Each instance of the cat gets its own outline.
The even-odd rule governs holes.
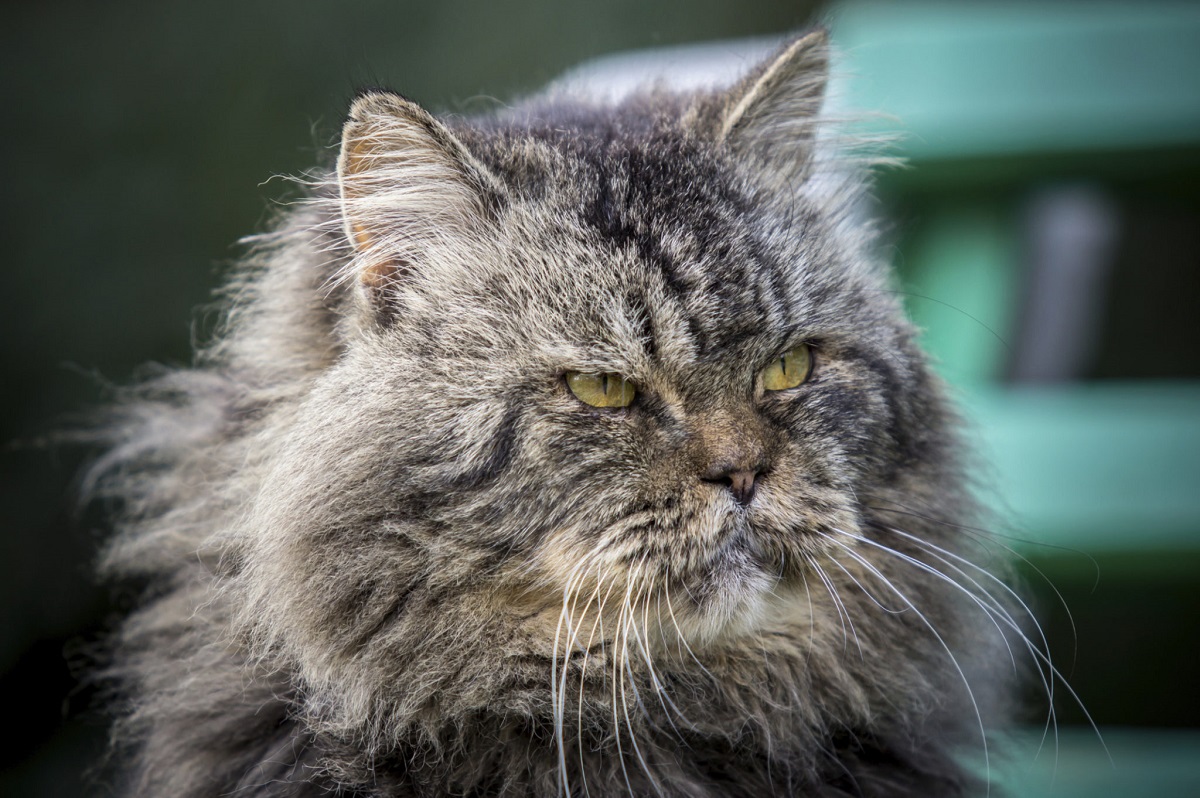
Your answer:
[[[681,91],[658,85],[608,104],[559,90],[482,117],[440,119],[392,91],[363,91],[349,109],[337,161],[253,248],[226,290],[224,324],[191,367],[161,372],[117,404],[94,475],[95,493],[121,506],[101,572],[147,586],[137,606],[116,630],[103,676],[116,691],[112,758],[122,794],[156,796],[662,795],[667,796],[943,796],[975,793],[991,730],[1006,721],[1017,679],[1011,640],[1029,648],[999,561],[977,524],[954,412],[904,316],[862,210],[865,180],[820,117],[829,63],[825,33],[794,38],[728,88]]]

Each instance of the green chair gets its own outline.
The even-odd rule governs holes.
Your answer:
[[[1064,727],[1058,754],[1051,738],[1034,765],[1014,763],[1000,779],[1016,795],[1200,795],[1200,732],[1179,727],[1197,724],[1193,617],[1178,610],[1200,605],[1200,319],[1175,292],[1195,282],[1200,246],[1145,254],[1163,263],[1160,318],[1155,307],[1136,308],[1145,323],[1137,335],[1114,335],[1110,325],[1129,285],[1138,285],[1141,253],[1120,242],[1139,238],[1129,207],[1166,208],[1182,230],[1200,228],[1200,4],[846,2],[832,7],[833,32],[846,81],[833,100],[843,111],[881,111],[863,122],[867,131],[900,133],[894,148],[909,166],[883,176],[878,194],[886,214],[893,218],[899,285],[942,374],[958,392],[985,467],[980,478],[1015,549],[1065,591],[1080,626],[1079,681],[1089,684],[1082,697],[1097,716],[1113,760],[1087,725]],[[1160,379],[1135,379],[1161,347],[1176,353],[1156,366]],[[1121,723],[1171,725],[1173,730],[1109,728],[1109,715]],[[1062,704],[1064,714],[1082,722],[1082,713]],[[1031,566],[1031,582],[1051,593]]]

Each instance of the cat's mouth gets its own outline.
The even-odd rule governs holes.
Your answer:
[[[566,628],[614,629],[631,622],[660,626],[660,631],[646,632],[648,641],[681,636],[690,646],[753,632],[777,612],[780,595],[789,594],[792,584],[803,584],[807,562],[824,554],[827,528],[858,528],[842,491],[800,484],[785,492],[765,479],[750,502],[742,502],[724,492],[707,490],[680,497],[661,506],[646,503],[590,532],[565,529],[546,543],[539,554],[542,588],[534,590],[547,601],[546,609]]]

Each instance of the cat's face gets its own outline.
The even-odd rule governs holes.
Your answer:
[[[476,258],[432,257],[393,287],[387,301],[396,318],[374,332],[370,358],[381,379],[370,394],[420,413],[404,418],[405,452],[392,454],[413,480],[405,490],[424,495],[423,513],[465,537],[464,546],[491,547],[527,588],[559,600],[563,590],[672,591],[676,620],[706,618],[713,628],[754,609],[761,596],[798,570],[831,530],[858,532],[857,497],[895,457],[896,388],[911,369],[887,294],[869,272],[838,257],[828,220],[802,205],[787,219],[772,218],[757,206],[737,171],[702,149],[664,153],[634,142],[600,164],[555,163],[556,181],[572,189],[527,197],[509,189],[507,206],[483,231],[491,239]],[[596,407],[571,390],[571,373],[626,380],[633,399],[624,407]],[[796,349],[812,361],[797,385],[769,390],[763,373]],[[534,159],[509,168],[523,176],[548,167]],[[750,483],[739,495],[731,473]]]
[[[369,94],[356,103],[342,148],[340,216],[352,253],[343,272],[349,288],[340,362],[321,378],[270,459],[275,463],[247,526],[261,531],[241,553],[248,624],[265,642],[289,652],[310,685],[336,684],[339,697],[364,713],[416,663],[451,681],[470,650],[520,657],[557,655],[563,624],[602,637],[637,617],[645,639],[680,634],[692,647],[743,634],[774,618],[807,577],[813,558],[833,546],[853,546],[873,496],[920,482],[940,433],[926,405],[929,380],[890,292],[847,221],[849,198],[807,179],[804,148],[764,157],[759,132],[728,115],[755,117],[774,136],[780,126],[770,93],[748,104],[731,98],[677,104],[633,130],[593,120],[567,134],[528,118],[455,134],[414,105],[392,95]],[[595,401],[596,381],[616,385],[613,401]]]

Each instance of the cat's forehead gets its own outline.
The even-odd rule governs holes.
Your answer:
[[[776,338],[814,313],[821,280],[808,239],[819,234],[819,223],[804,212],[803,202],[790,204],[786,220],[764,207],[753,183],[716,149],[678,135],[603,130],[598,133],[534,137],[510,157],[510,173],[525,179],[513,181],[521,218],[514,269],[540,275],[554,284],[560,298],[578,303],[571,316],[634,331],[653,349],[663,340],[686,341],[696,359],[727,355],[741,342],[760,333]],[[539,268],[531,263],[541,259],[554,269]]]
[[[448,350],[459,356],[465,341],[479,341],[484,359],[494,345],[531,354],[540,351],[560,367],[638,373],[673,367],[692,374],[697,366],[734,369],[763,360],[854,315],[841,266],[831,261],[821,217],[800,196],[780,209],[768,203],[754,177],[718,147],[669,128],[646,124],[633,129],[601,125],[495,131],[478,140],[460,131],[486,166],[503,181],[506,195],[490,230],[499,244],[480,259],[449,258],[450,267],[416,288],[427,311],[412,326],[440,331]]]

